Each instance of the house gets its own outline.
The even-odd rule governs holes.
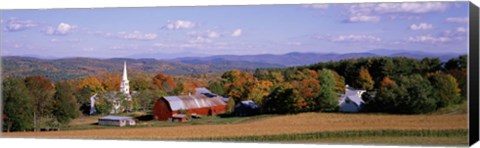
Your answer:
[[[100,125],[113,126],[117,126],[121,127],[126,126],[132,126],[136,124],[135,120],[131,117],[121,116],[106,116],[98,119],[98,124]]]
[[[347,84],[345,88],[346,89],[345,94],[340,95],[339,104],[339,111],[342,112],[358,112],[363,108],[365,103],[362,98],[362,94],[366,92],[366,90],[358,90],[348,86]]]
[[[227,107],[226,103],[219,98],[215,97],[210,98],[204,95],[194,95],[190,96],[165,96],[156,100],[153,109],[153,115],[154,119],[159,120],[165,121],[170,119],[174,116],[178,114],[182,111],[186,111],[190,114],[205,115],[209,115],[220,114],[225,112]]]
[[[257,105],[251,100],[247,100],[245,101],[241,101],[235,105],[234,112],[235,115],[238,116],[248,116],[255,115],[259,113],[259,109]]]

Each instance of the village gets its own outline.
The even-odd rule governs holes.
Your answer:
[[[228,101],[232,101],[230,98],[213,93],[205,87],[195,88],[194,94],[189,93],[187,96],[165,96],[158,98],[152,106],[152,115],[154,120],[162,121],[181,122],[185,122],[206,116],[212,116],[226,113]],[[347,112],[351,113],[360,111],[365,103],[362,99],[362,94],[366,92],[366,90],[355,89],[347,85],[345,87],[345,94],[338,94],[338,104],[340,112]],[[139,120],[133,117],[125,116],[120,116],[114,115],[127,111],[121,105],[121,103],[113,102],[111,113],[112,115],[105,116],[98,118],[98,125],[103,126],[117,126],[121,127],[126,126],[135,126]],[[253,100],[246,100],[244,101],[240,101],[235,105],[233,113],[234,116],[251,116],[258,115],[260,110]],[[119,92],[126,94],[126,101],[130,101],[132,100],[127,71],[127,65],[124,61],[124,68]],[[95,102],[97,93],[90,98],[90,115],[95,115]]]

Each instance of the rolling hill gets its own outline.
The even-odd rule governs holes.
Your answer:
[[[344,59],[366,57],[382,56],[397,57],[404,57],[418,59],[427,57],[432,58],[439,58],[443,61],[459,56],[459,54],[450,53],[440,54],[407,51],[403,50],[383,50],[379,49],[368,52],[343,54],[331,53],[303,53],[295,52],[279,55],[270,54],[250,55],[221,55],[205,57],[185,57],[166,60],[162,60],[151,58],[116,58],[108,59],[86,58],[70,58],[50,59],[16,56],[8,56],[2,57],[3,76],[24,77],[31,75],[44,75],[55,81],[62,80],[73,79],[96,74],[121,72],[123,61],[127,61],[129,72],[138,72],[150,74],[164,73],[173,75],[180,74],[196,74],[220,72],[233,69],[246,70],[252,70],[258,68],[278,68],[292,66],[297,66],[313,64],[321,62],[336,61]]]
[[[31,75],[44,75],[53,81],[73,79],[96,74],[121,72],[123,67],[123,61],[128,61],[128,72],[139,72],[151,74],[163,73],[175,75],[176,74],[194,74],[218,72],[234,69],[238,69],[242,70],[249,69],[264,68],[283,67],[282,65],[243,61],[234,61],[208,62],[197,64],[193,64],[170,61],[151,59],[132,59],[120,58],[106,59],[84,58],[47,59],[43,59],[27,57],[8,56],[10,57],[2,57],[3,76],[24,77]]]

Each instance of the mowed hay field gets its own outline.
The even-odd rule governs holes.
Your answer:
[[[2,136],[13,137],[30,137],[53,138],[73,138],[96,139],[150,139],[173,140],[207,138],[211,138],[253,136],[283,135],[288,134],[295,134],[319,132],[351,131],[360,130],[364,131],[387,130],[467,130],[467,114],[445,115],[396,115],[374,114],[350,114],[328,113],[304,113],[294,115],[280,115],[251,121],[232,124],[198,125],[191,125],[167,127],[150,127],[103,129],[58,131],[48,132],[23,132],[3,133]]]

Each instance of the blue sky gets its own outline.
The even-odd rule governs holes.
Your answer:
[[[375,49],[397,49],[428,52],[445,53],[467,53],[468,11],[468,2],[420,2],[416,3],[380,3],[297,5],[218,6],[202,7],[169,7],[123,8],[67,9],[32,10],[2,10],[1,17],[1,49],[2,55],[31,55],[47,57],[94,57],[101,58],[124,57],[140,54],[162,54],[175,56],[184,55],[191,56],[222,55],[229,54],[240,55],[263,54],[282,54],[291,52],[344,53],[364,52]]]

